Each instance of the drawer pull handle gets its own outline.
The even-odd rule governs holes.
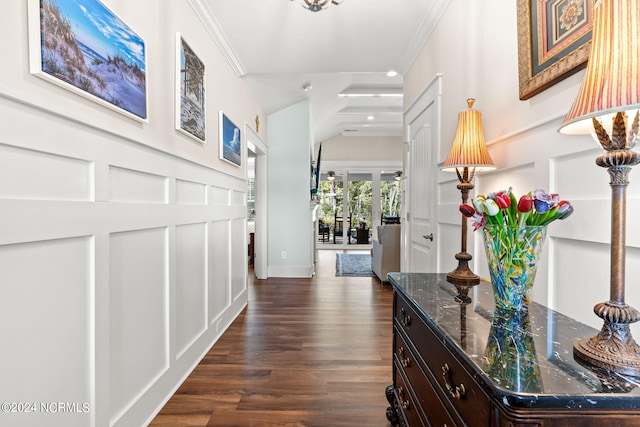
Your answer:
[[[404,392],[404,390],[402,386],[396,389],[396,390],[398,397],[402,400]]]
[[[405,368],[409,367],[411,366],[411,362],[409,357],[408,357],[404,359],[401,359],[401,365]]]
[[[458,386],[452,386],[449,382],[449,378],[448,378],[450,370],[449,366],[445,363],[442,367],[442,373],[446,390],[447,390],[451,397],[460,400],[465,394],[465,388],[463,384],[461,384]]]
[[[402,322],[404,326],[409,326],[411,323],[411,317],[412,316],[408,315],[404,317]]]
[[[400,360],[401,365],[405,368],[406,368],[411,365],[410,364],[410,358],[408,357],[404,358],[405,353],[405,349],[402,345],[397,351],[398,357]]]
[[[406,400],[402,402],[402,407],[405,411],[406,410],[408,409],[410,404],[408,400]]]
[[[402,317],[401,323],[405,326],[409,326],[411,322],[411,318],[410,315],[407,314],[405,308],[403,307],[400,308],[400,313]]]

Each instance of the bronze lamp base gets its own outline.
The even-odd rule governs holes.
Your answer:
[[[636,377],[640,377],[640,346],[633,340],[629,324],[640,320],[640,313],[635,309],[625,304],[620,306],[610,302],[600,303],[594,307],[594,312],[605,321],[601,330],[595,337],[581,339],[574,342],[574,356],[590,365],[625,375]]]
[[[594,313],[605,321],[601,330],[597,336],[578,340],[574,344],[574,356],[590,365],[626,375],[640,377],[640,348],[633,339],[629,325],[640,320],[640,312],[625,303],[626,213],[626,190],[629,183],[628,178],[631,167],[640,163],[640,155],[630,149],[625,130],[625,112],[618,112],[614,119],[614,128],[611,139],[596,118],[592,120],[599,142],[606,151],[596,159],[596,165],[607,168],[610,178],[610,186],[612,194],[611,213],[611,255],[610,298],[608,302],[595,304]],[[630,140],[636,140],[639,135],[639,114],[637,114],[632,127]]]
[[[465,252],[462,252],[455,255],[455,258],[459,261],[457,268],[447,274],[447,281],[455,285],[464,286],[474,286],[480,283],[480,277],[472,272],[468,266],[468,262],[472,259],[471,255]]]
[[[480,278],[470,270],[468,264],[472,258],[471,254],[466,252],[467,240],[467,218],[461,214],[462,219],[461,230],[461,251],[455,255],[458,265],[454,271],[447,273],[447,281],[459,287],[470,287],[479,284]],[[475,173],[474,168],[470,171],[468,167],[464,167],[462,173],[456,169],[460,183],[456,186],[461,192],[462,203],[465,204],[467,203],[469,191],[475,187],[471,182]]]

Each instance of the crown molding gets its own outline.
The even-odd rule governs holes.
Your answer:
[[[205,0],[188,0],[189,5],[190,5],[223,54],[229,64],[235,73],[240,77],[241,77],[247,74],[246,69],[235,52],[219,24]]]
[[[404,75],[409,69],[412,64],[425,44],[427,40],[437,25],[437,24],[450,2],[450,0],[434,0],[432,6],[428,12],[425,19],[417,30],[412,40],[406,48],[406,54],[401,62],[399,72]]]

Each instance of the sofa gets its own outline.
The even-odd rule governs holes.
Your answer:
[[[383,282],[387,282],[387,272],[400,272],[400,248],[401,224],[388,224],[386,225],[381,225],[377,227],[377,238],[373,240],[371,252],[372,258],[372,272]]]

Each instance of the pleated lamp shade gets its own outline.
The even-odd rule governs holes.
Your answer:
[[[599,117],[605,129],[612,129],[611,120],[605,119],[609,114],[611,118],[618,112],[640,108],[640,3],[636,0],[599,0],[594,7],[594,19],[591,51],[582,85],[571,109],[564,119],[559,132],[566,134],[585,134],[593,132],[592,118]]]
[[[455,138],[451,149],[441,168],[445,172],[454,172],[459,168],[475,168],[475,172],[494,170],[495,166],[489,154],[484,137],[481,112],[472,108],[475,101],[474,99],[467,99],[469,109],[459,113],[458,122]]]

